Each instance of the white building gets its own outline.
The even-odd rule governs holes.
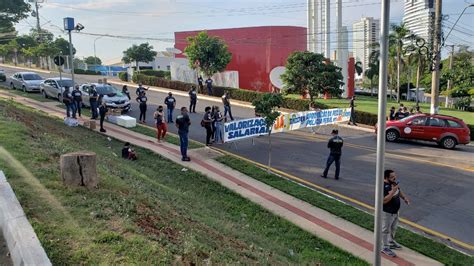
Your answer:
[[[353,25],[353,33],[352,44],[353,54],[356,62],[358,61],[362,62],[362,66],[364,71],[368,68],[370,56],[373,50],[373,45],[379,42],[380,26],[380,21],[371,17],[364,17],[359,21],[355,22]]]
[[[413,33],[422,38],[428,43],[432,43],[433,38],[434,20],[435,11],[434,8],[434,0],[404,0],[404,14],[403,21],[408,29]]]
[[[318,53],[322,53],[326,58],[330,58],[330,19],[331,15],[330,10],[330,0],[308,0],[308,24],[307,28],[308,34],[308,41],[307,50],[311,52]]]
[[[171,63],[175,63],[183,65],[187,65],[188,63],[188,59],[186,58],[177,58],[176,59],[175,54],[164,51],[160,52],[158,52],[156,57],[154,61],[146,63],[144,62],[139,62],[138,64],[141,70],[142,69],[148,69],[159,70],[170,71],[171,69]],[[135,62],[132,62],[132,63],[124,65],[127,67],[135,67]]]

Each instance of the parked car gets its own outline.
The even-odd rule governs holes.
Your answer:
[[[34,72],[17,72],[11,77],[10,86],[13,89],[20,89],[24,91],[25,92],[36,91],[40,91],[40,85],[44,80],[41,76]]]
[[[99,95],[99,99],[106,102],[107,107],[114,109],[120,108],[124,112],[128,112],[131,107],[130,99],[119,90],[111,84],[95,83],[90,83],[88,84],[84,84],[79,87],[81,91],[83,96],[83,104],[88,107],[90,107],[89,97],[89,93],[91,86],[95,86],[97,91]]]
[[[6,80],[6,75],[4,70],[0,70],[0,81],[1,81],[5,82]]]
[[[407,117],[400,120],[392,121],[387,121],[386,130],[386,140],[391,142],[396,141],[400,138],[420,140],[436,142],[442,147],[448,149],[454,149],[457,144],[468,144],[470,141],[470,130],[466,124],[460,119],[451,116],[441,115],[419,114]]]
[[[61,103],[62,101],[62,94],[64,91],[65,87],[69,87],[72,90],[74,86],[73,82],[71,79],[67,78],[62,78],[57,77],[53,78],[49,78],[45,80],[41,83],[40,88],[42,94],[45,98],[49,98],[49,97],[58,99]]]

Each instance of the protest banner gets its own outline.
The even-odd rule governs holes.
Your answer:
[[[273,126],[272,133],[288,132],[289,131],[330,124],[349,121],[350,115],[350,108],[342,109],[338,108],[336,109],[330,109],[318,111],[312,111],[289,113],[280,115]],[[259,117],[257,118],[253,118],[233,121],[225,123],[224,128],[224,142],[229,142],[242,139],[260,136],[268,133],[268,130],[265,124],[264,118]]]

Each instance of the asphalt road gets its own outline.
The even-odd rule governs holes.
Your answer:
[[[387,143],[386,168],[394,169],[398,176],[402,190],[408,195],[412,202],[410,207],[402,203],[401,216],[411,221],[469,244],[474,245],[474,231],[472,225],[474,218],[474,192],[474,146],[460,146],[455,150],[444,150],[430,143],[407,142]],[[316,128],[317,134],[310,134],[308,130],[291,133],[281,133],[273,135],[273,167],[277,169],[370,205],[374,205],[374,198],[376,142],[374,134],[361,131],[354,127],[349,128],[340,126],[340,134],[345,140],[342,160],[341,179],[337,181],[332,178],[324,179],[319,177],[324,168],[328,153],[326,142],[332,126]],[[249,139],[240,141],[235,144],[216,145],[217,147],[263,164],[267,163],[268,137],[258,137],[253,142]],[[205,131],[199,124],[206,106],[216,105],[215,101],[200,99],[197,105],[198,114],[190,114],[192,124],[189,136],[195,141],[205,142]],[[151,91],[147,92],[149,100],[146,124],[154,126],[152,115],[157,105],[162,105],[167,93]],[[234,106],[232,110],[235,119],[253,117],[254,112],[251,108]],[[98,77],[92,76],[76,75],[77,82],[95,82]],[[175,95],[178,107],[190,105],[188,97]],[[129,115],[138,118],[138,106],[135,101]],[[171,123],[168,128],[170,132],[177,133],[176,127]],[[17,69],[4,68],[9,76]],[[328,172],[331,178],[334,174],[334,167]],[[57,76],[53,74],[40,74],[46,77]],[[136,88],[131,88],[132,96]],[[180,111],[176,109],[175,116]]]

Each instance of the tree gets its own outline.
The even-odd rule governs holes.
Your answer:
[[[34,38],[37,42],[46,43],[44,42],[49,43],[53,42],[54,38],[54,34],[49,31],[45,29],[41,28],[40,32],[38,32],[37,28],[32,28],[30,31],[30,36]]]
[[[216,73],[224,71],[231,60],[232,56],[223,40],[217,37],[208,36],[207,32],[204,31],[195,36],[186,38],[189,44],[185,49],[185,52],[189,60],[190,67],[194,69],[198,68],[208,77],[210,77]]]
[[[410,31],[406,27],[405,23],[399,24],[401,25],[393,24],[391,25],[391,29],[392,33],[390,33],[389,38],[389,42],[390,46],[394,46],[395,47],[397,62],[397,101],[399,104],[401,99],[400,86],[400,74],[402,62],[403,52],[403,47],[405,42],[409,37]]]
[[[100,58],[92,56],[90,56],[85,58],[84,63],[88,64],[89,65],[102,65],[102,62]]]
[[[419,92],[421,75],[425,72],[428,52],[428,47],[425,46],[425,40],[422,38],[415,35],[410,36],[414,42],[406,47],[406,53],[408,53],[408,65],[415,64],[416,66],[416,106],[419,106],[419,101],[418,96]]]
[[[340,68],[329,62],[325,58],[322,54],[305,51],[306,52],[295,52],[288,57],[285,72],[281,77],[289,93],[290,92],[294,92],[303,95],[307,92],[309,93],[311,101],[319,94],[326,93],[335,96],[339,96],[342,91],[340,88],[344,83],[342,82],[343,78]]]
[[[365,72],[365,75],[370,81],[371,96],[373,96],[373,94],[374,80],[378,77],[379,73],[380,61],[379,56],[380,58],[380,50],[377,48],[379,47],[378,43],[373,45],[374,50],[372,51],[370,56],[369,59],[369,65]]]
[[[13,32],[14,28],[13,24],[19,22],[20,20],[28,17],[31,6],[23,0],[2,0],[0,3],[0,33],[6,33]]]
[[[139,67],[138,63],[140,62],[144,62],[146,63],[150,62],[154,60],[157,54],[157,52],[153,50],[153,46],[149,45],[149,43],[143,43],[139,45],[134,45],[123,52],[123,56],[122,61],[128,64],[134,62],[136,63],[136,70],[139,71]]]
[[[276,109],[280,107],[283,103],[283,98],[281,94],[273,93],[266,93],[262,96],[257,99],[253,100],[252,105],[255,106],[255,113],[259,114],[263,116],[268,130],[269,144],[268,170],[270,172],[271,164],[271,155],[272,149],[271,136],[271,132],[274,124],[276,120],[281,114]]]
[[[69,42],[63,38],[60,37],[55,40],[54,41],[52,44],[59,52],[59,54],[65,55],[69,55],[70,54],[69,49]],[[73,54],[77,53],[76,52],[76,50],[73,45]]]

